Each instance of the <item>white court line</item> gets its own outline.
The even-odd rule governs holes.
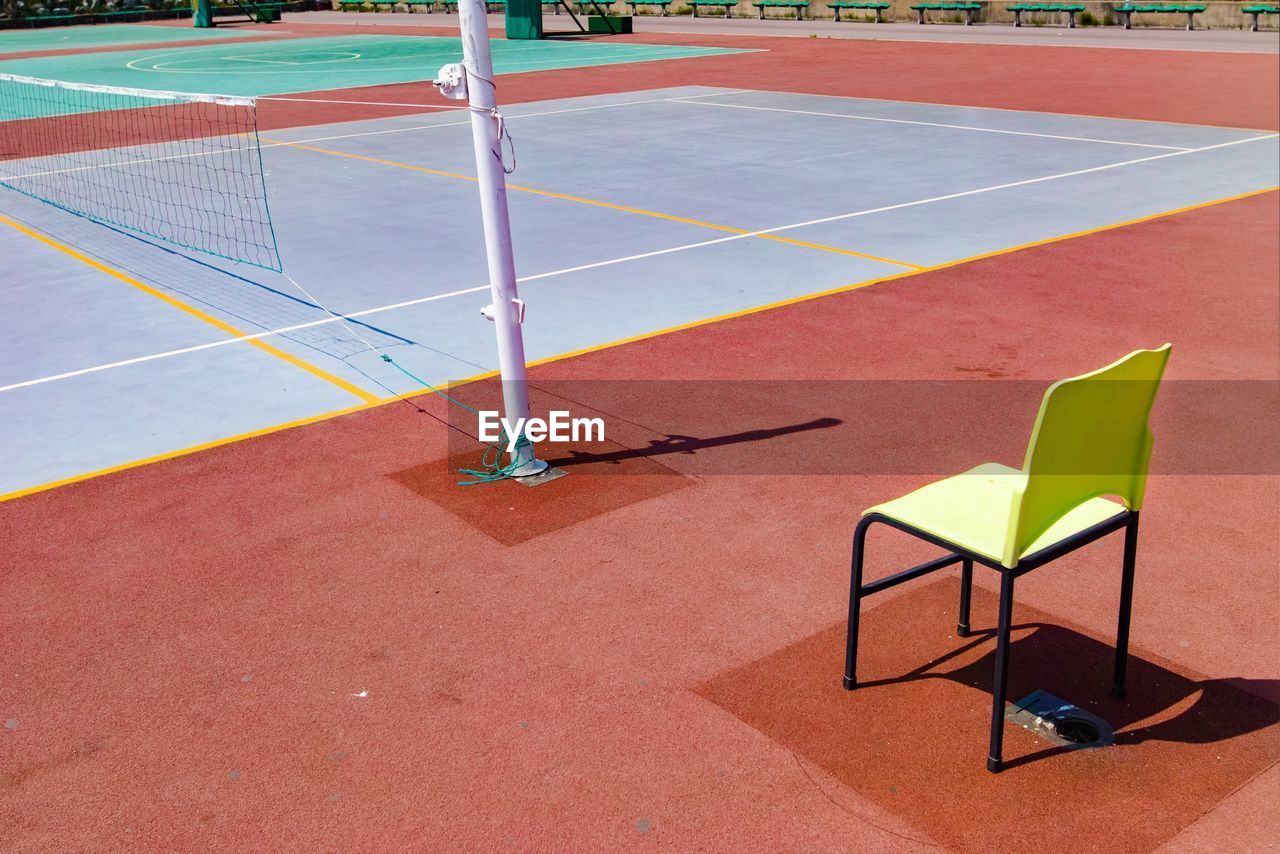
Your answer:
[[[256,146],[228,146],[217,150],[185,153],[160,157],[143,158],[62,168],[29,173],[5,175],[0,173],[0,182],[21,180],[54,175],[69,174],[82,171],[114,168],[149,163],[158,163],[190,158],[220,156],[236,152],[254,151]],[[23,162],[64,156],[68,155],[42,155]],[[258,146],[258,148],[270,146]]]
[[[704,103],[693,99],[755,93],[759,90],[742,89],[673,97],[666,97],[600,104],[527,113],[503,114],[507,120],[555,115],[656,103]],[[1177,151],[1192,151],[1197,149],[1076,137],[1062,136],[916,121],[815,112],[814,115],[854,118],[884,122],[929,125],[946,128],[1026,136],[1042,136],[1057,139],[1170,149]],[[468,120],[315,137],[262,144],[260,148],[272,148],[450,127],[469,126]],[[197,152],[153,158],[144,158],[34,173],[26,175],[0,176],[0,180],[36,177],[101,168],[134,165],[152,162],[161,162],[195,157],[218,156],[237,151],[251,150],[251,146],[207,152]],[[414,107],[429,110],[466,109],[445,105],[435,105],[348,101],[331,101],[323,99],[302,99],[277,96],[260,96],[255,100],[269,100],[349,104],[369,104],[379,106]],[[711,104],[709,105],[784,112],[807,112],[775,108],[749,107],[739,105]]]
[[[683,96],[657,98],[543,111],[530,113],[504,115],[509,120],[653,103],[681,103],[815,115],[891,123],[931,126],[950,129],[1063,140],[1171,150],[1175,152],[1186,152],[1198,150],[1184,147],[1018,131],[912,120],[760,107],[709,102],[695,99],[757,93],[758,90],[744,89]],[[465,122],[449,122],[318,137],[265,144],[264,148],[322,142],[456,126],[469,125],[469,120]],[[259,100],[296,100],[264,96]],[[431,108],[427,105],[411,105],[385,104],[385,106],[421,106]]]
[[[814,111],[700,101],[686,100],[682,98],[672,98],[672,103],[685,103],[726,108],[785,113],[838,118],[864,121],[934,127],[975,132],[1042,138],[1048,139],[1183,151],[1192,150],[1185,147],[1062,135],[971,126],[916,120],[897,119],[884,117]]]
[[[744,54],[765,51],[758,49],[708,48],[712,50],[727,50],[731,53],[697,53],[703,48],[665,45],[660,47],[673,48],[686,52],[673,55],[654,55],[654,45],[637,45],[633,50],[613,52],[601,62],[585,65],[547,66],[547,59],[513,60],[500,59],[502,70],[499,74],[507,74],[526,66],[534,66],[533,71],[592,68],[613,65]],[[159,57],[185,55],[186,59],[154,64],[149,67],[134,65],[154,57],[143,57],[126,63],[128,68],[135,71],[168,74],[244,74],[257,72],[220,68],[212,69],[207,66],[187,69],[176,66],[207,60],[202,56],[192,56],[184,51],[172,51],[154,56]],[[422,73],[422,66],[377,66],[378,59],[369,59],[374,66],[365,70],[375,73]],[[374,85],[392,85],[427,81],[416,79]],[[333,60],[315,63],[294,63],[300,66],[332,64]],[[351,87],[339,86],[326,89],[311,89],[307,91],[333,91]],[[297,74],[313,73],[308,69],[278,73]],[[227,57],[215,57],[216,61]],[[302,51],[291,51],[295,54]]]
[[[0,181],[10,181],[90,170],[162,162],[199,157],[220,156],[239,151],[252,151],[254,146],[240,146],[207,151],[86,165],[18,175],[0,175]],[[378,130],[260,144],[261,149],[292,146],[321,142],[447,127],[466,126],[470,125],[470,119],[458,122],[443,122],[434,124]],[[506,120],[552,115],[671,101],[669,97],[639,100],[510,115],[503,114]],[[753,90],[732,90],[699,95],[681,96],[689,98],[742,94]],[[425,109],[463,109],[467,108],[434,107],[427,105],[403,105],[408,106],[419,106]],[[257,100],[303,100],[262,96]],[[331,102],[336,103],[364,103],[360,102]],[[48,155],[52,157],[63,155]]]
[[[300,63],[277,60],[264,60],[251,57],[241,57],[230,56],[222,58],[226,61],[247,62],[253,62],[262,64],[277,65],[297,65]]]
[[[1280,138],[1280,133],[1254,137],[1190,149],[1186,149],[1052,175],[939,196],[919,200],[801,222],[748,234],[741,237],[754,236],[848,219],[883,212],[1034,184],[1103,171],[1146,162],[1181,156],[1253,142]]]
[[[431,129],[436,128],[469,125],[470,120],[462,122],[445,122],[428,125],[386,129],[270,143],[261,147],[266,148],[322,142]],[[672,101],[671,97],[656,98],[533,112],[509,114],[504,111],[503,115],[506,120],[544,116],[656,103],[664,103]],[[716,92],[703,95],[679,96],[683,98],[696,98],[743,94],[754,90],[733,90],[725,92]]]
[[[106,370],[272,336],[285,334],[324,325],[386,312],[489,290],[489,284],[418,298],[350,313],[331,315],[315,321],[283,327],[153,354],[1,386],[0,393]],[[567,274],[691,249],[727,241],[719,239],[663,249],[541,273],[518,277],[517,282],[521,284]],[[732,239],[748,235],[735,235]]]
[[[477,287],[444,293],[342,315],[332,315],[320,320],[265,331],[147,355],[2,386],[0,392],[4,392],[151,361],[284,334],[344,320],[422,304],[490,289],[488,285]]]
[[[848,101],[853,100],[897,104],[906,103],[917,106],[929,106],[956,109],[975,109],[1025,115],[1035,114],[1109,122],[1117,122],[1151,124],[1193,128],[1263,133],[1270,133],[1272,129],[1203,124],[1177,121],[1063,112],[1046,112],[1038,110],[993,106],[975,107],[971,105],[914,100],[906,101],[898,99],[877,97],[864,95],[852,96],[778,89],[774,90],[743,90],[733,93],[752,92],[759,94],[788,95]]]
[[[1280,138],[1276,133],[1192,149],[1182,150],[1047,176],[997,185],[779,226],[767,229],[636,254],[517,278],[520,284],[567,274],[608,266],[820,224],[1040,183],[1247,143]],[[419,298],[342,315],[331,316],[311,322],[213,342],[25,381],[0,387],[0,393],[115,368],[310,328],[349,319],[358,318],[488,290],[488,284],[471,288]]]

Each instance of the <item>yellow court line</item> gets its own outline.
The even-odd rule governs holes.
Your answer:
[[[203,311],[92,258],[52,238],[38,232],[0,214],[0,222],[50,247],[199,319],[236,338],[246,337],[247,333]],[[245,342],[352,394],[367,402],[376,402],[382,399],[345,380],[259,339],[251,338]]]
[[[703,326],[860,289],[874,285],[895,281],[1041,246],[1065,241],[1247,198],[1280,190],[1279,185],[1158,213],[966,257],[915,270],[865,280],[686,323],[575,350],[528,362],[528,367],[535,367]],[[499,372],[494,370],[450,382],[449,387],[453,388],[498,376]],[[384,403],[403,399],[398,396],[383,398]]]
[[[180,457],[245,440],[262,436],[292,428],[329,420],[347,414],[384,405],[386,401],[375,399],[364,403],[235,435],[164,453],[64,478],[0,495],[0,503],[98,477]]]
[[[742,233],[751,235],[758,238],[832,253],[841,254],[903,267],[916,272],[921,272],[927,269],[925,266],[852,250],[804,241],[772,233],[756,233],[743,231]]]
[[[940,264],[918,271],[909,271],[885,277],[876,278],[699,320],[564,353],[530,362],[530,368],[686,330],[892,281],[903,279],[984,259],[1013,253],[1040,246],[1069,240],[1277,191],[1280,185],[1261,190],[1253,191],[1046,239],[1018,245]],[[422,389],[378,400],[209,442],[30,487],[0,495],[0,503],[98,477],[293,428],[328,420],[343,415],[402,401],[406,398],[427,393],[430,389]],[[437,388],[449,389],[495,377],[499,372],[491,371],[442,384]]]
[[[737,235],[746,235],[811,249],[894,265],[914,270],[924,270],[922,266],[907,262],[843,248],[803,241],[774,234],[763,233],[655,211],[536,188],[518,184],[507,183],[508,190],[546,197],[704,228]],[[357,160],[439,176],[474,182],[478,179],[473,176],[425,167],[332,149],[262,137],[262,140],[273,145],[282,145],[308,151]]]

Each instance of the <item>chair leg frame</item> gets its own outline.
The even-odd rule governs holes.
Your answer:
[[[1112,695],[1120,699],[1125,697],[1129,639],[1139,523],[1139,511],[1126,511],[1048,548],[1024,558],[1017,566],[1010,568],[961,548],[889,517],[873,513],[861,518],[853,535],[846,656],[843,684],[847,691],[857,688],[857,664],[861,602],[864,597],[958,563],[961,567],[961,588],[957,629],[958,637],[969,637],[973,563],[979,563],[1001,572],[1001,581],[993,672],[992,712],[987,767],[994,774],[1003,769],[1002,753],[1010,639],[1013,622],[1014,582],[1021,575],[1122,528],[1125,532],[1124,551],[1112,687]],[[948,550],[946,555],[868,584],[862,583],[866,537],[871,526],[877,522],[913,535]]]
[[[874,520],[870,517],[864,517],[856,527],[853,542],[851,565],[851,576],[847,630],[846,659],[843,685],[846,690],[853,690],[856,686],[856,667],[858,648],[861,598],[863,594],[862,581],[865,540],[867,531]]]
[[[1013,611],[1013,593],[1016,576],[1010,571],[1002,571],[997,624],[997,646],[994,661],[994,671],[989,748],[986,768],[993,773],[998,773],[1002,768],[1002,752],[1005,708],[1008,673],[1008,657]]]
[[[959,614],[957,624],[957,636],[963,638],[970,636],[970,613],[972,582],[972,575],[973,561],[965,558],[962,563],[961,580],[961,594]]]
[[[1135,512],[1130,514],[1125,526],[1124,552],[1112,688],[1112,696],[1123,701],[1126,695],[1128,652],[1137,546],[1139,513]]]

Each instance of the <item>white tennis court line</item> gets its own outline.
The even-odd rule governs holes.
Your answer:
[[[470,125],[470,119],[458,122],[442,122],[431,124],[351,133],[270,143],[262,146],[266,148],[313,143],[433,129],[437,128]],[[673,100],[670,96],[583,106],[525,113],[509,113],[503,109],[503,115],[506,120],[547,116],[656,103],[666,103]],[[683,98],[696,98],[732,95],[749,93],[754,90],[728,90],[699,95],[679,96]]]
[[[917,106],[939,107],[953,109],[972,109],[1021,115],[1034,114],[1099,121],[1150,124],[1192,128],[1262,133],[1272,132],[1272,128],[1259,128],[1205,124],[1159,119],[1151,119],[1064,112],[1047,112],[1022,108],[985,105],[978,107],[972,105],[916,100],[905,101],[900,99],[884,98],[865,95],[856,96],[777,89],[764,90],[741,90],[758,94],[791,95],[816,99],[869,101],[878,103],[897,104],[905,103]]]
[[[742,109],[802,114],[888,123],[927,126],[957,130],[1092,143],[1182,151],[1198,150],[1188,147],[1053,134],[914,120],[881,117],[708,102],[700,99],[745,94],[758,94],[759,90],[743,89],[682,96],[667,97],[526,113],[503,114],[509,120],[653,103],[682,103]],[[318,137],[269,144],[264,147],[294,144],[306,144],[431,129],[433,128],[465,125],[469,122],[449,122]],[[1115,119],[1119,123],[1127,120]]]
[[[229,56],[224,58],[226,61],[258,63],[268,65],[281,65],[296,66],[302,63],[274,60],[265,60],[249,57],[239,57]]]
[[[205,343],[118,361],[12,384],[0,387],[0,392],[4,392],[156,360],[284,334],[350,319],[488,290],[490,286],[486,285],[444,293],[342,315],[331,315],[319,320]]]
[[[1136,164],[1192,154],[1248,143],[1280,138],[1280,132],[1196,148],[1181,150],[1041,177],[959,192],[908,202],[810,220],[755,232],[741,237],[754,236],[849,219],[862,216],[986,193],[1001,190],[1030,185],[1113,169]]]
[[[672,98],[671,103],[684,103],[726,108],[838,118],[862,121],[933,127],[956,130],[1058,140],[1183,151],[1192,150],[1187,147],[1113,140],[1096,138],[990,128],[936,122],[850,114],[724,103],[678,98]]]
[[[251,152],[256,150],[256,146],[228,146],[214,150],[156,157],[92,164],[20,174],[0,175],[0,181],[9,182],[55,175],[69,174],[83,171],[114,168],[150,163],[158,163],[191,158],[220,156],[237,152]],[[61,157],[69,155],[45,155],[47,156],[12,162],[30,163],[56,157]]]
[[[532,71],[580,69],[614,65],[697,58],[712,56],[740,55],[766,51],[762,49],[728,48],[706,48],[672,45],[638,45],[630,50],[620,50],[581,65],[548,65],[547,59],[516,60],[498,59],[499,75],[513,73],[522,67],[533,66]],[[205,56],[192,56],[188,51],[169,51],[164,53],[132,60],[125,64],[127,68],[134,71],[167,74],[237,74],[254,72],[211,67],[182,68],[178,65],[209,61]],[[363,69],[370,73],[422,73],[422,66],[378,66],[380,60],[370,59],[371,67]],[[174,62],[154,63],[150,66],[135,64],[168,56],[183,56]],[[370,85],[392,85],[427,82],[421,78],[406,80],[392,80]],[[655,55],[655,47],[683,51],[672,55]],[[336,86],[326,88],[309,88],[308,91],[334,91],[351,87]],[[315,63],[300,62],[292,64],[303,66],[331,64],[332,60]],[[310,69],[280,73],[312,73]],[[227,60],[225,56],[213,57],[214,61]],[[336,45],[332,49],[358,46]],[[518,51],[507,49],[506,56]],[[440,58],[448,59],[450,55],[446,54]],[[712,53],[698,52],[711,49]],[[461,58],[460,51],[455,58]]]
[[[630,255],[517,278],[520,284],[719,244],[821,224],[1041,183],[1143,163],[1249,143],[1280,138],[1279,132],[1219,144],[1158,154],[1110,164],[969,190],[783,225],[761,230]],[[362,310],[348,314],[332,316],[310,322],[158,353],[1,386],[0,393],[66,379],[116,368],[301,330],[349,319],[359,318],[489,290],[486,284],[473,287]]]
[[[230,153],[254,150],[254,146],[228,146],[217,150],[196,152],[62,168],[18,175],[0,175],[0,181],[12,181],[105,168],[110,168],[201,157],[223,156]],[[329,136],[260,144],[257,148],[264,149],[300,145],[312,143],[446,127],[469,126],[470,119],[465,121],[447,122]],[[504,114],[505,119],[536,117],[671,101],[669,97],[602,104],[510,115]],[[730,90],[702,95],[682,96],[692,98],[742,94],[753,90]],[[402,105],[421,107],[425,109],[467,109],[444,106],[418,105]],[[259,100],[292,100],[310,102],[312,99],[297,99],[262,96]],[[363,102],[337,101],[332,103],[350,104]],[[37,161],[45,158],[31,158],[23,162]],[[382,106],[400,106],[391,104],[376,104]],[[64,155],[49,155],[55,157]]]
[[[1076,137],[912,120],[739,105],[711,103],[695,99],[757,93],[758,90],[741,89],[671,97],[663,97],[574,107],[525,113],[503,114],[507,120],[538,117],[656,103],[690,103],[733,108],[805,114],[891,123],[932,126],[949,129],[1107,144],[1165,149],[1184,153],[1205,149],[1200,149],[1083,137]],[[264,149],[316,143],[469,125],[470,119],[464,121],[446,122],[306,138],[261,144]],[[95,169],[227,154],[252,148],[252,146],[226,148],[215,151],[190,153],[82,166],[21,175],[0,176],[0,180],[14,180]],[[447,106],[378,103],[379,106],[403,106],[434,110],[451,109]],[[261,95],[260,100],[306,101],[313,100]],[[333,101],[346,104],[363,102]]]

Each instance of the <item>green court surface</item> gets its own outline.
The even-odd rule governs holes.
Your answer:
[[[121,24],[98,25],[0,31],[0,54],[52,50],[106,47],[122,45],[190,41],[225,40],[263,35],[261,33],[208,29],[195,29],[189,25],[185,27]]]
[[[253,96],[433,80],[442,64],[462,61],[461,42],[455,38],[407,36],[355,35],[244,44],[220,44],[155,51],[124,51],[0,61],[0,72],[79,82],[148,89]],[[496,74],[569,68],[747,52],[729,49],[588,42],[494,40],[492,48]]]

